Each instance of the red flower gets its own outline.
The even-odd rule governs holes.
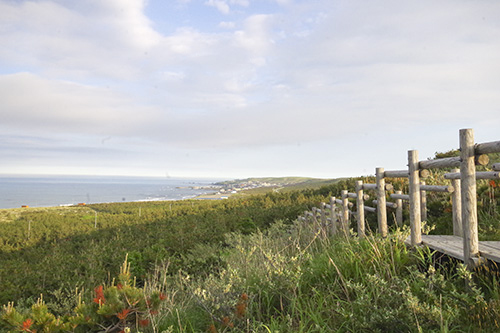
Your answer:
[[[141,319],[143,320],[139,320],[139,325],[143,327],[145,327],[149,325],[149,320],[147,319]]]
[[[23,323],[21,329],[21,331],[31,332],[30,328],[33,322],[31,319],[26,319]]]
[[[131,310],[129,309],[124,309],[123,311],[117,314],[117,316],[120,320],[124,320],[127,316]]]
[[[103,292],[103,287],[102,285],[96,288],[95,289],[96,296],[93,301],[98,304],[104,304],[105,302],[105,298]]]
[[[166,295],[162,293],[159,294],[159,299],[161,300],[165,300],[166,299]]]

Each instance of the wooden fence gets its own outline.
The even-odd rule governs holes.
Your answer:
[[[474,144],[473,129],[460,129],[459,134],[460,156],[420,161],[416,150],[408,150],[408,170],[385,170],[379,167],[375,170],[376,182],[372,184],[367,184],[360,181],[356,182],[354,192],[342,191],[340,198],[331,197],[329,204],[323,203],[320,208],[315,208],[310,212],[306,212],[300,219],[318,222],[324,227],[322,231],[333,235],[341,233],[347,236],[349,232],[349,222],[350,216],[356,216],[357,224],[357,234],[360,238],[365,236],[365,212],[377,213],[378,232],[382,237],[386,237],[388,232],[387,219],[387,207],[395,210],[396,223],[401,226],[403,217],[402,208],[403,201],[409,201],[410,235],[408,242],[411,246],[418,246],[424,243],[435,244],[434,248],[462,259],[471,268],[477,266],[481,260],[478,236],[477,200],[476,179],[500,179],[500,163],[492,164],[492,171],[484,172],[476,172],[476,165],[486,166],[489,162],[488,154],[500,152],[500,141]],[[427,220],[426,195],[428,191],[446,192],[452,195],[453,237],[445,236],[433,239],[429,238],[423,242],[421,220]],[[444,178],[450,180],[450,184],[441,186],[427,185],[420,179],[425,179],[430,174],[429,169],[438,169],[440,168],[455,168],[450,172],[445,174]],[[386,192],[392,190],[392,186],[384,181],[391,178],[408,178],[409,194],[403,194],[399,190],[389,196],[395,202],[388,202]],[[496,261],[500,262],[500,242],[480,242],[487,246],[481,253]],[[376,200],[372,201],[373,207],[364,205],[368,198],[364,191],[370,190],[375,192]],[[356,204],[349,202],[349,198],[356,199]],[[351,208],[356,206],[355,213]]]

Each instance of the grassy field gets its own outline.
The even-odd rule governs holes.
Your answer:
[[[363,240],[325,237],[315,226],[298,223],[295,218],[304,211],[353,186],[355,179],[344,179],[325,186],[296,190],[290,188],[266,194],[237,196],[226,200],[191,200],[171,202],[125,203],[39,209],[0,210],[0,282],[0,303],[6,305],[0,315],[0,331],[19,332],[33,331],[68,332],[119,332],[129,328],[133,332],[443,332],[499,331],[500,318],[500,293],[498,271],[494,265],[485,267],[472,274],[454,260],[437,256],[424,248],[411,250],[402,243],[408,234],[407,226],[400,230],[391,225],[391,235],[384,240],[373,234]],[[498,206],[499,186],[484,182],[478,185],[480,238],[500,239]],[[446,233],[450,231],[449,195],[444,194],[429,195],[429,220],[427,224],[431,232]],[[367,216],[371,230],[377,229],[374,217]],[[393,183],[397,189],[405,189],[406,182]],[[427,183],[440,182],[439,175],[434,175]],[[41,292],[45,302],[36,302]],[[14,300],[16,306],[6,306]]]

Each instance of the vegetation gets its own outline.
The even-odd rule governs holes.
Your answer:
[[[386,240],[371,234],[364,239],[328,238],[314,226],[296,222],[297,215],[345,189],[353,189],[355,179],[346,179],[322,188],[235,198],[227,200],[105,204],[41,210],[0,211],[2,232],[0,236],[0,303],[5,304],[0,314],[0,331],[15,332],[320,332],[342,331],[347,332],[495,331],[499,330],[500,296],[498,271],[494,265],[486,266],[472,274],[461,264],[449,258],[441,258],[424,248],[410,251],[404,244],[409,230],[394,228]],[[480,239],[500,239],[498,210],[499,182],[478,182]],[[451,233],[450,195],[439,193],[428,193],[428,224],[430,232]],[[427,184],[444,183],[442,172],[432,174]],[[408,189],[406,180],[393,180],[394,189]],[[369,229],[375,230],[377,224],[374,215],[367,215]],[[365,177],[364,182],[373,182],[373,178]]]
[[[276,219],[292,220],[303,211],[311,207],[317,199],[300,195],[271,194],[241,200],[209,201],[187,201],[150,203],[99,204],[81,207],[32,212],[28,209],[14,220],[2,223],[2,232],[0,236],[0,278],[2,285],[0,292],[0,303],[4,304],[13,300],[35,298],[44,291],[46,301],[63,302],[76,286],[90,290],[109,279],[109,274],[116,275],[127,252],[133,273],[141,284],[147,273],[155,264],[169,260],[171,272],[176,272],[181,268],[191,273],[203,272],[208,264],[217,261],[216,256],[205,263],[187,260],[195,244],[218,244],[222,242],[226,233],[236,231],[246,234],[268,226]]]

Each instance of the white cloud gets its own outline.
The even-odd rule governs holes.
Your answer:
[[[251,4],[249,0],[209,0],[205,2],[205,5],[209,6],[214,7],[221,12],[221,13],[226,15],[232,13],[231,6],[236,5],[242,7],[247,7]]]
[[[131,105],[132,100],[126,96],[118,94],[106,88],[101,88],[76,84],[71,82],[47,80],[28,73],[19,73],[8,75],[0,76],[0,97],[3,106],[0,112],[2,120],[1,127],[12,130],[16,129],[21,131],[25,134],[30,133],[79,134],[134,136],[141,132],[145,119],[156,116],[151,108]]]
[[[116,155],[127,153],[130,140],[146,147],[143,159],[158,160],[156,150],[173,151],[183,167],[216,151],[220,153],[221,164],[239,167],[243,164],[264,168],[262,164],[250,162],[248,155],[261,160],[284,151],[281,160],[290,162],[292,154],[315,155],[302,149],[330,148],[332,156],[325,157],[328,164],[345,151],[370,149],[370,155],[386,154],[369,146],[372,141],[382,141],[395,150],[417,149],[425,142],[452,148],[458,127],[477,127],[479,132],[492,133],[499,110],[500,69],[497,58],[500,53],[500,3],[493,1],[404,2],[389,0],[368,3],[360,1],[318,1],[310,2],[276,1],[283,5],[266,12],[260,3],[257,11],[254,2],[212,0],[200,3],[185,1],[186,7],[214,14],[214,6],[228,19],[220,24],[220,15],[201,23],[191,18],[161,34],[153,29],[153,23],[144,14],[145,2],[128,0],[70,2],[62,1],[0,2],[0,69],[13,74],[0,76],[1,128],[13,136],[22,137],[29,133],[48,140],[55,135],[66,138],[81,152],[111,135]],[[29,146],[31,141],[13,140],[12,145]],[[451,133],[451,142],[441,138],[441,132]],[[203,30],[209,24],[227,29]],[[417,140],[423,128],[430,134]],[[190,159],[181,156],[183,151],[192,153]]]
[[[266,15],[261,14],[257,15],[254,15],[247,18],[244,23],[244,30],[240,30],[235,32],[236,41],[249,52],[253,54],[260,55],[266,54],[274,43],[271,32],[272,15]]]
[[[226,29],[234,29],[236,26],[235,22],[225,21],[219,23],[219,27]]]
[[[205,55],[208,53],[212,52],[212,47],[216,40],[217,39],[208,34],[204,34],[190,28],[180,28],[173,34],[164,38],[162,45],[158,49],[159,53],[156,61],[161,62],[167,63],[172,60],[172,56],[177,56],[181,55],[184,59],[189,58],[187,59],[196,58]]]
[[[225,14],[229,14],[230,10],[230,8],[227,2],[222,0],[209,0],[205,2],[206,5],[214,7],[222,13]]]
[[[59,2],[14,2],[0,3],[0,18],[4,28],[0,33],[0,43],[4,46],[0,51],[0,59],[14,65],[34,67],[56,76],[70,75],[75,78],[88,77],[92,75],[100,75],[123,79],[138,75],[138,70],[130,65],[131,60],[137,61],[161,41],[161,36],[151,28],[151,23],[143,13],[144,0],[128,0],[127,1]]]

